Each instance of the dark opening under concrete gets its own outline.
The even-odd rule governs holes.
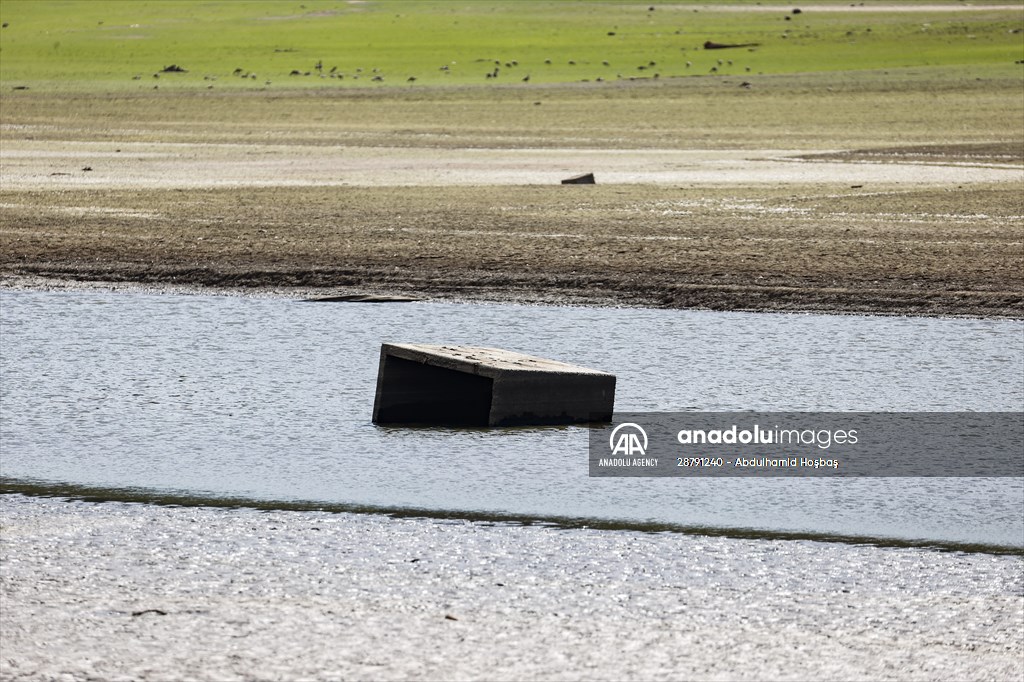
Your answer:
[[[385,343],[382,347],[372,421],[381,424],[421,424],[487,426],[608,422],[612,417],[616,379],[613,375],[579,366],[495,348]]]
[[[418,423],[461,426],[487,426],[490,413],[493,379],[483,376],[465,373],[397,357],[388,357],[386,371],[382,371],[378,380],[378,394],[387,396],[387,400],[379,401],[375,408],[374,421],[380,423]]]

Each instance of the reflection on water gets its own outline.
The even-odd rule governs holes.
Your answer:
[[[1024,486],[1019,479],[712,479],[590,479],[587,474],[587,431],[583,426],[478,430],[385,428],[370,423],[380,343],[386,341],[491,345],[594,367],[618,375],[616,410],[911,411],[1020,410],[1024,404],[1024,323],[1005,321],[446,304],[307,304],[283,299],[5,291],[0,294],[0,474],[13,479],[279,501],[305,500],[341,504],[675,524],[679,526],[737,527],[1024,546]]]

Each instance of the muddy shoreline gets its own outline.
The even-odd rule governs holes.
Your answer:
[[[462,283],[450,282],[438,287],[427,277],[395,279],[383,285],[370,279],[349,285],[315,285],[327,274],[290,272],[222,274],[216,272],[182,273],[64,271],[40,268],[39,272],[0,274],[0,288],[54,291],[107,291],[188,295],[220,295],[254,297],[280,297],[310,300],[321,298],[347,298],[354,302],[391,302],[411,300],[607,307],[641,307],[746,312],[767,312],[1024,319],[1024,309],[1018,296],[997,293],[876,290],[869,291],[817,290],[793,286],[755,287],[708,285],[635,285],[628,289],[603,289],[567,280],[533,288],[529,284],[489,285],[469,277]],[[361,279],[347,273],[344,278]]]
[[[605,185],[578,190],[538,186],[412,187],[312,187],[31,191],[0,191],[0,286],[51,289],[95,287],[299,297],[362,295],[468,301],[746,311],[981,317],[1024,319],[1024,258],[1019,191],[1013,183],[988,183],[965,187],[889,188],[810,185],[703,187]]]
[[[169,130],[163,123],[166,101],[155,97],[127,101],[85,98],[93,114],[72,124],[58,117],[48,98],[17,97],[5,103],[0,196],[0,284],[57,289],[90,285],[299,297],[355,295],[522,303],[1024,319],[1024,144],[1006,133],[1003,108],[967,139],[945,128],[921,127],[920,136],[882,135],[873,121],[878,93],[846,93],[863,108],[864,126],[839,125],[825,109],[817,122],[829,133],[779,138],[776,125],[736,138],[733,125],[709,119],[696,147],[692,130],[673,127],[672,94],[696,98],[707,83],[644,92],[658,97],[601,104],[604,114],[631,118],[606,121],[584,140],[559,126],[561,107],[579,107],[575,91],[537,108],[532,99],[463,101],[466,130],[448,120],[452,111],[446,90],[427,103],[319,98],[298,93],[271,99],[177,96],[182,125]],[[510,133],[502,124],[512,103],[529,108],[552,139]],[[623,138],[638,105],[648,116],[672,115],[654,137]],[[277,121],[286,106],[291,117],[308,110],[312,123],[270,134],[267,121]],[[438,127],[408,135],[406,116],[425,107]],[[598,184],[562,186],[559,179],[594,170]],[[765,105],[793,107],[783,93],[764,93]],[[369,121],[380,128],[378,137],[349,136]],[[136,126],[111,138],[108,120]],[[259,109],[240,119],[234,115],[243,101]],[[476,115],[494,122],[481,132],[475,127]],[[934,111],[908,100],[906,111]],[[356,103],[371,108],[350,121]],[[791,95],[820,103],[803,88]],[[322,122],[327,111],[340,118],[330,126]],[[867,130],[877,146],[860,147]]]

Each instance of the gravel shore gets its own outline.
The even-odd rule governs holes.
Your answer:
[[[446,679],[842,679],[1020,679],[1024,672],[1024,558],[794,541],[769,541],[392,518],[370,515],[151,506],[4,495],[0,497],[2,558],[0,679]]]

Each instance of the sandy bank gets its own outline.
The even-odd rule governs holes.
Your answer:
[[[1010,182],[1020,179],[1019,163],[970,158],[932,158],[912,163],[891,154],[852,162],[827,150],[760,149],[723,150],[719,149],[472,149],[246,144],[125,143],[77,141],[6,140],[0,158],[3,163],[4,189],[41,191],[161,189],[165,190],[260,187],[414,187],[558,185],[561,179],[586,171],[595,171],[602,184],[699,186],[748,185],[780,186],[824,183],[923,186]]]
[[[2,497],[2,676],[6,679],[453,679],[1016,679],[1024,673],[1024,587],[1021,558],[787,541],[756,541],[676,535],[541,528],[305,512],[268,512],[73,502],[8,495]]]

